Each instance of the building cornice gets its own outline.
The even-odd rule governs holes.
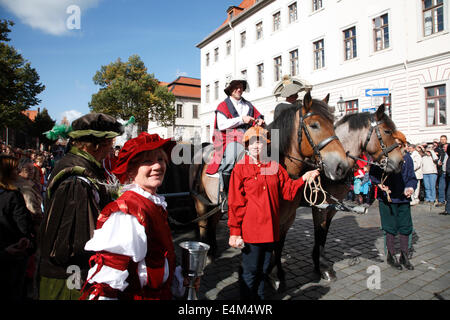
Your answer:
[[[362,72],[363,73],[354,74],[341,78],[319,83],[313,84],[316,86],[320,86],[334,84],[338,84],[341,82],[345,82],[349,80],[359,80],[367,77],[368,74],[372,75],[381,74],[385,73],[387,70],[391,71],[404,70],[407,65],[408,68],[412,68],[416,66],[419,66],[425,63],[431,63],[442,60],[449,59],[450,57],[450,52],[445,52],[447,53],[442,53],[431,56],[424,57],[419,59],[409,61],[407,60],[401,63],[396,64],[381,68]]]
[[[232,27],[238,24],[259,10],[265,7],[276,0],[261,0],[257,2],[252,6],[246,10],[245,10],[240,14],[217,29],[195,46],[200,49],[207,45],[218,37],[230,30],[230,23]]]

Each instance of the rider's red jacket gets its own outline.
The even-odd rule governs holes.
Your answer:
[[[285,169],[276,162],[272,161],[269,163],[255,163],[253,159],[246,155],[242,160],[237,163],[233,170],[230,181],[228,200],[228,225],[230,229],[230,235],[241,235],[245,243],[265,243],[279,241],[279,223],[280,219],[279,212],[279,203],[280,199],[291,201],[295,198],[299,189],[305,184],[302,178],[295,180],[290,179]]]

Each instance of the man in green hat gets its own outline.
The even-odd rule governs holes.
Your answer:
[[[123,133],[123,127],[116,119],[108,115],[100,113],[90,113],[73,121],[70,132],[66,133],[70,138],[68,144],[68,152],[56,165],[50,176],[44,204],[44,218],[41,225],[39,241],[40,259],[39,264],[40,286],[40,300],[72,300],[80,298],[80,289],[86,278],[89,267],[89,260],[93,252],[86,252],[84,248],[85,244],[92,237],[98,216],[103,207],[113,200],[105,185],[105,172],[101,163],[111,150],[115,138]]]

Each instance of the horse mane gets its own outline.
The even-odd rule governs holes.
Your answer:
[[[338,121],[335,125],[335,127],[339,126],[345,123],[348,123],[349,129],[350,131],[354,131],[366,128],[370,125],[370,119],[372,114],[368,112],[363,112],[361,113],[356,113],[348,114]],[[393,121],[384,113],[381,120],[392,130],[395,131],[396,127]]]
[[[267,128],[270,132],[271,129],[279,129],[279,152],[281,155],[285,155],[289,153],[293,138],[297,137],[297,133],[293,131],[296,125],[295,121],[296,119],[296,112],[302,107],[298,105],[293,105],[287,108],[282,111],[279,115]],[[334,123],[334,116],[326,103],[320,100],[312,99],[313,102],[311,107],[311,111],[323,118],[327,119],[332,123]]]

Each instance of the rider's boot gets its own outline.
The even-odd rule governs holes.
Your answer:
[[[226,212],[228,212],[228,197],[229,183],[231,175],[223,173],[222,175],[223,181],[223,190],[221,194],[221,211],[225,213]]]

